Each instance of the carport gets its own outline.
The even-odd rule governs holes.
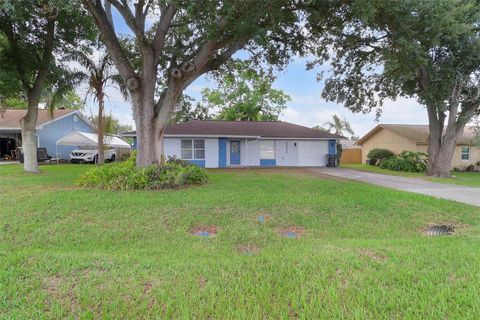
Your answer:
[[[85,147],[98,147],[98,136],[97,134],[75,131],[60,139],[56,143],[56,157],[58,162],[58,146],[60,145],[64,146]],[[112,148],[121,149],[131,149],[131,145],[126,142],[120,138],[114,136],[106,135],[104,137],[104,145]]]

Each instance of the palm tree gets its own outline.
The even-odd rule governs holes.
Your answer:
[[[112,62],[107,52],[96,58],[92,57],[80,51],[72,53],[68,57],[69,60],[73,60],[77,62],[82,66],[84,70],[79,72],[80,76],[79,76],[83,81],[88,82],[89,87],[85,98],[93,95],[94,101],[98,102],[98,122],[97,126],[98,144],[98,156],[97,163],[100,165],[104,163],[104,134],[105,130],[104,115],[104,104],[106,88],[111,85],[117,85],[125,99],[128,99],[128,93],[122,79],[119,74],[115,72]]]
[[[345,132],[354,135],[354,132],[349,122],[344,118],[343,119],[338,116],[336,114],[332,116],[332,121],[329,121],[324,124],[329,132],[333,131],[335,134],[344,135]]]

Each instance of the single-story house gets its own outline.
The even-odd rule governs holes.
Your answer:
[[[166,156],[174,156],[180,159],[188,160],[202,167],[212,168],[262,166],[326,166],[328,155],[335,155],[337,140],[345,138],[338,135],[282,121],[263,121],[255,122],[245,121],[193,120],[188,122],[166,126],[164,137],[164,151]],[[136,132],[130,132],[122,135],[134,138],[134,149],[136,145]]]
[[[47,149],[47,153],[52,157],[56,157],[56,141],[74,131],[79,131],[91,133],[95,133],[95,128],[82,114],[79,110],[63,109],[58,109],[53,111],[53,118],[50,110],[38,110],[38,116],[36,130],[37,141],[38,147],[42,147]],[[0,159],[5,157],[6,155],[11,156],[12,152],[22,145],[21,134],[20,119],[25,116],[27,110],[17,109],[8,109],[0,113]],[[77,147],[71,146],[58,146],[58,158],[64,159],[68,159],[69,153]]]
[[[375,148],[384,148],[397,153],[407,150],[427,153],[429,132],[429,125],[381,124],[379,124],[356,142],[362,147],[362,163],[366,163],[369,151]],[[458,140],[455,150],[452,163],[452,168],[456,167],[461,168],[477,163],[480,159],[480,147],[476,142],[476,135],[474,127],[466,127],[463,133]]]

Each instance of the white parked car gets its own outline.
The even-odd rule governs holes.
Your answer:
[[[77,149],[73,150],[70,154],[69,159],[71,163],[95,163],[98,156],[98,149],[92,149],[85,148],[81,149]],[[106,162],[111,161],[109,162],[114,162],[116,159],[116,154],[115,149],[111,148],[104,151],[104,157]]]

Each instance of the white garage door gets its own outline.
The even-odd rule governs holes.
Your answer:
[[[299,162],[299,166],[326,166],[327,162],[328,146],[328,141],[298,141],[299,147],[299,156],[298,154]]]

